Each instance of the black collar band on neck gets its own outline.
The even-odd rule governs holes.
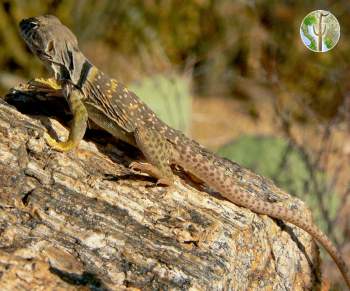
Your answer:
[[[87,78],[88,74],[90,70],[93,66],[88,60],[86,60],[83,65],[81,71],[79,80],[76,86],[81,89],[85,82]]]

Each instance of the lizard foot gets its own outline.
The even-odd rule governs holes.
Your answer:
[[[166,177],[164,177],[161,173],[156,167],[151,164],[147,163],[136,162],[132,162],[129,166],[132,170],[142,172],[147,174],[157,179],[157,185],[162,185],[169,186],[173,185],[174,182],[172,178]]]
[[[52,148],[58,151],[63,152],[67,152],[71,150],[77,146],[77,144],[71,141],[63,142],[58,142],[48,134],[45,131],[44,136],[44,138],[47,144]]]
[[[189,178],[190,180],[196,184],[203,184],[203,181],[195,176],[195,175],[189,172],[186,172],[186,174]]]
[[[60,90],[62,89],[61,85],[53,78],[47,78],[49,79],[41,78],[37,78],[35,79],[30,81],[29,84],[34,87],[37,88],[43,89]]]

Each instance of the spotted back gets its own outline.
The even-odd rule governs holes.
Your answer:
[[[120,126],[124,130],[130,133],[134,132],[137,127],[146,127],[155,130],[169,139],[173,141],[180,132],[173,129],[168,126],[161,120],[155,114],[134,92],[128,90],[121,82],[109,77],[94,66],[89,72],[82,87],[85,97],[84,102],[97,108]]]

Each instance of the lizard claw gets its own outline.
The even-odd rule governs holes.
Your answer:
[[[61,152],[67,152],[71,150],[75,147],[76,147],[76,144],[70,141],[64,142],[58,142],[47,133],[45,131],[44,135],[44,139],[49,146],[54,149]]]

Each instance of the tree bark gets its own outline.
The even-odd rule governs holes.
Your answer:
[[[192,181],[179,170],[174,187],[157,186],[152,178],[132,171],[127,167],[129,162],[140,157],[136,150],[91,130],[77,150],[70,153],[60,153],[49,149],[42,137],[45,127],[53,127],[58,136],[67,136],[67,130],[57,121],[40,116],[26,116],[0,98],[0,290],[221,290],[308,290],[319,286],[319,252],[311,237],[301,229],[239,207],[223,199],[219,195]],[[265,199],[294,209],[310,220],[310,213],[303,203],[280,190],[269,181],[237,165],[235,179],[260,199]],[[40,94],[15,90],[7,97],[7,101],[33,111],[49,107],[38,102],[35,106],[27,100],[40,99]],[[60,111],[64,108],[62,98],[51,98],[58,101]]]

